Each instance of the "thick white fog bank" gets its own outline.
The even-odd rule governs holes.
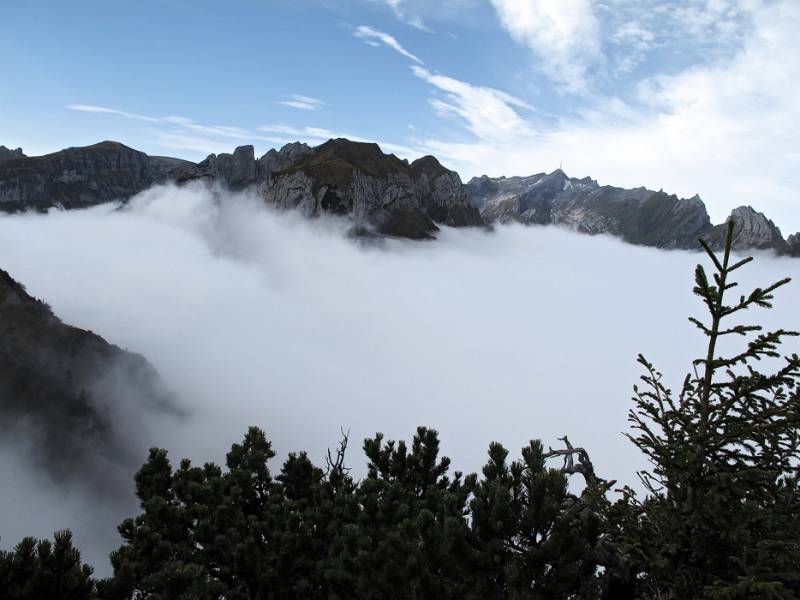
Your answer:
[[[417,424],[438,428],[455,468],[470,471],[481,468],[489,441],[499,440],[515,453],[532,437],[554,446],[562,434],[588,449],[601,476],[633,484],[644,461],[624,437],[632,387],[641,372],[634,358],[643,351],[676,387],[705,342],[685,317],[702,315],[702,305],[691,293],[693,268],[702,255],[632,247],[610,238],[585,236],[554,228],[504,226],[491,231],[445,229],[434,243],[391,241],[369,247],[346,238],[344,223],[271,212],[246,195],[224,195],[218,204],[207,189],[159,187],[142,194],[123,210],[99,207],[90,210],[0,217],[0,264],[67,322],[97,332],[109,341],[147,356],[190,412],[188,420],[150,423],[154,443],[169,449],[172,457],[222,461],[226,450],[252,423],[264,427],[278,452],[275,469],[289,451],[305,449],[320,463],[327,447],[335,445],[341,426],[351,431],[349,462],[358,474],[364,463],[360,440],[380,430],[391,438],[410,438]],[[775,310],[749,313],[762,324],[800,329],[800,284],[794,282],[777,293]],[[763,255],[741,272],[743,284],[768,284],[783,276],[800,276],[800,261]]]

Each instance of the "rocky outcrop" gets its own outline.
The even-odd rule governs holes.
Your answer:
[[[310,150],[298,153],[299,159],[271,172],[259,186],[259,193],[268,203],[283,209],[297,209],[309,216],[324,214],[346,215],[352,218],[356,229],[375,230],[381,234],[416,239],[431,239],[438,229],[436,223],[458,226],[484,225],[479,212],[467,202],[466,195],[458,175],[446,169],[433,157],[424,157],[410,164],[391,154],[384,154],[376,144],[354,142],[344,139],[334,139]]]
[[[232,154],[222,153],[218,155],[212,154],[198,164],[190,164],[172,173],[170,177],[178,183],[184,183],[195,180],[214,182],[230,190],[238,191],[257,184],[265,180],[274,172],[288,168],[312,151],[307,144],[297,142],[284,145],[280,150],[271,149],[256,161],[253,145],[238,146]]]
[[[467,202],[465,191],[458,175],[442,166],[435,158],[428,156],[409,164],[391,154],[384,154],[377,144],[354,142],[344,139],[334,139],[314,148],[298,142],[286,145],[279,150],[272,149],[256,161],[253,146],[241,146],[231,154],[211,155],[196,165],[190,165],[172,173],[172,178],[179,183],[200,180],[216,183],[233,191],[254,187],[267,204],[286,210],[296,210],[309,217],[324,214],[344,216],[353,219],[353,231],[419,239],[431,239],[438,229],[436,223],[454,226],[479,226],[484,224],[479,212]]]
[[[279,150],[272,149],[256,160],[253,146],[240,146],[231,154],[212,154],[198,164],[162,157],[152,157],[115,142],[106,142],[83,148],[70,148],[47,156],[11,160],[0,166],[0,210],[13,211],[55,207],[78,208],[115,200],[125,200],[155,183],[202,181],[219,185],[231,190],[256,189],[268,204],[285,209],[296,209],[309,216],[328,213],[352,218],[354,230],[419,239],[432,238],[438,229],[437,223],[452,226],[479,226],[485,224],[479,212],[469,204],[459,176],[443,167],[435,158],[428,156],[410,164],[391,154],[384,154],[377,145],[337,139],[313,148],[299,142],[286,145]]]
[[[34,298],[5,271],[0,270],[0,440],[6,439],[23,429],[26,439],[32,439],[42,462],[55,476],[74,468],[84,469],[93,460],[117,464],[140,458],[131,456],[132,445],[121,441],[136,435],[119,427],[114,418],[135,406],[144,410],[176,414],[172,395],[167,391],[155,370],[142,356],[128,352],[110,344],[94,333],[63,324],[46,304]]]
[[[179,183],[185,183],[192,180],[202,180],[210,182],[218,182],[233,190],[242,190],[256,183],[258,171],[254,153],[254,147],[250,145],[237,147],[233,154],[223,153],[218,155],[212,154],[196,165],[190,164],[173,173],[173,179]]]
[[[10,149],[3,145],[0,145],[0,163],[1,163],[18,158],[25,158],[22,148]]]
[[[630,243],[665,248],[696,248],[698,238],[711,229],[710,219],[700,198],[683,199],[644,188],[627,189],[600,185],[589,177],[581,179],[570,178],[560,169],[548,174],[541,173],[527,177],[473,178],[466,186],[469,201],[481,210],[481,214],[487,221],[510,222],[545,225],[556,224],[566,226],[582,233],[615,235]]]
[[[790,254],[790,245],[784,240],[778,227],[762,213],[755,211],[751,206],[742,206],[733,210],[726,223],[732,220],[735,222],[733,238],[733,249],[738,250],[754,249],[763,250],[768,249],[775,250],[781,254]],[[718,250],[723,248],[727,234],[727,228],[725,223],[714,227],[705,238],[712,249]]]
[[[800,232],[788,236],[786,240],[787,249],[787,253],[791,256],[800,257]]]
[[[272,173],[286,169],[303,159],[307,155],[312,152],[312,148],[305,143],[295,142],[284,145],[280,150],[271,149],[258,159],[258,174],[259,180],[263,180],[270,176]]]
[[[88,147],[70,148],[44,156],[16,158],[0,164],[0,210],[11,211],[34,209],[41,210],[56,206],[66,208],[79,208],[115,200],[125,200],[145,189],[157,181],[167,179],[170,172],[188,163],[179,159],[164,157],[152,157],[116,142],[105,141]]]

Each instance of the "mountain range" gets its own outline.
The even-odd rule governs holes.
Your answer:
[[[383,152],[378,145],[339,138],[314,147],[295,142],[256,158],[253,146],[240,146],[232,153],[212,154],[198,164],[171,157],[151,156],[111,140],[90,146],[68,148],[45,156],[27,157],[20,148],[12,150],[0,145],[0,210],[7,212],[79,208],[116,200],[125,201],[153,184],[166,183],[212,182],[233,190],[252,189],[272,207],[296,210],[310,217],[326,213],[349,217],[355,234],[433,239],[440,225],[486,227],[494,223],[516,222],[534,225],[561,225],[586,234],[610,234],[633,244],[669,249],[697,249],[700,236],[717,249],[723,244],[725,224],[713,225],[700,197],[684,198],[640,187],[629,189],[599,184],[591,178],[571,178],[561,170],[520,177],[476,177],[464,184],[456,172],[444,168],[435,157],[426,156],[411,162]],[[800,233],[784,238],[777,226],[765,215],[746,205],[734,209],[729,218],[736,222],[734,247],[739,250],[768,249],[783,255],[800,256]]]

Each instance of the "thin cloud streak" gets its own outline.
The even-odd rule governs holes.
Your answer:
[[[338,132],[314,126],[295,127],[281,124],[261,126],[252,131],[244,128],[218,125],[213,126],[200,124],[189,118],[180,116],[154,117],[106,107],[74,104],[67,107],[71,110],[93,114],[108,115],[166,126],[171,129],[150,129],[148,137],[156,140],[159,146],[172,149],[208,154],[232,151],[230,140],[243,143],[250,142],[264,142],[271,147],[280,146],[297,141],[317,145],[333,138],[346,138],[354,141],[378,143],[384,151],[394,152],[405,158],[412,160],[421,156],[426,152],[418,148],[363,137],[355,134]],[[320,106],[325,105],[322,101],[308,96],[294,95],[298,103]]]
[[[379,47],[383,45],[392,49],[403,56],[421,65],[425,63],[418,57],[404,48],[393,36],[369,26],[362,25],[355,29],[354,34],[358,38],[362,39],[368,44],[375,47]]]
[[[312,97],[301,95],[293,95],[287,100],[277,102],[282,105],[303,110],[312,111],[320,110],[325,104],[323,101]]]

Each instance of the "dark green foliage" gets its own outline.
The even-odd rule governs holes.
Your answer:
[[[49,598],[63,600],[80,600],[89,599],[94,589],[91,566],[82,564],[79,551],[72,546],[72,534],[68,531],[55,532],[53,542],[31,538],[24,538],[11,552],[0,551],[0,597],[4,600],[39,600]]]
[[[629,437],[654,465],[651,471],[640,474],[650,496],[638,504],[630,494],[625,498],[633,514],[616,513],[624,544],[641,566],[642,597],[683,599],[796,598],[800,595],[800,500],[797,465],[800,458],[800,399],[798,395],[800,360],[796,355],[786,357],[767,375],[754,369],[756,361],[779,362],[778,346],[784,337],[798,334],[782,330],[763,333],[758,326],[742,324],[729,318],[751,307],[770,307],[774,290],[788,282],[788,278],[729,301],[729,291],[736,286],[730,275],[751,260],[731,261],[732,226],[730,222],[725,252],[721,260],[704,244],[715,270],[710,281],[702,265],[696,268],[694,293],[702,298],[710,318],[705,322],[690,318],[709,340],[704,357],[695,360],[677,398],[661,382],[662,375],[642,356],[644,389],[636,388],[635,407],[629,414],[634,431]],[[717,345],[724,336],[751,337],[744,349],[730,357],[720,356]]]
[[[119,526],[125,544],[111,556],[115,576],[97,584],[102,598],[374,598],[552,598],[601,598],[603,582],[600,576],[603,495],[602,483],[591,484],[580,498],[568,492],[565,473],[545,467],[547,456],[538,440],[523,449],[522,460],[506,463],[507,451],[497,444],[491,446],[483,479],[458,473],[448,476],[450,459],[440,456],[437,432],[420,427],[410,444],[384,440],[381,433],[363,443],[369,467],[365,479],[355,483],[343,463],[348,439],[344,436],[335,457],[329,454],[326,471],[314,466],[305,454],[291,454],[273,479],[267,463],[274,455],[262,431],[252,427],[241,444],[234,445],[227,457],[227,470],[210,464],[195,468],[185,459],[174,472],[164,451],[154,449],[135,479],[143,513]]]
[[[470,506],[477,559],[475,566],[479,575],[474,598],[571,598],[578,594],[585,598],[597,597],[600,588],[596,572],[600,566],[599,538],[602,531],[602,496],[594,485],[588,486],[581,499],[568,493],[566,473],[545,468],[545,456],[540,441],[532,441],[522,452],[522,460],[507,463],[507,451],[499,444],[492,444],[489,451],[490,460],[483,470],[484,479],[477,484]]]

